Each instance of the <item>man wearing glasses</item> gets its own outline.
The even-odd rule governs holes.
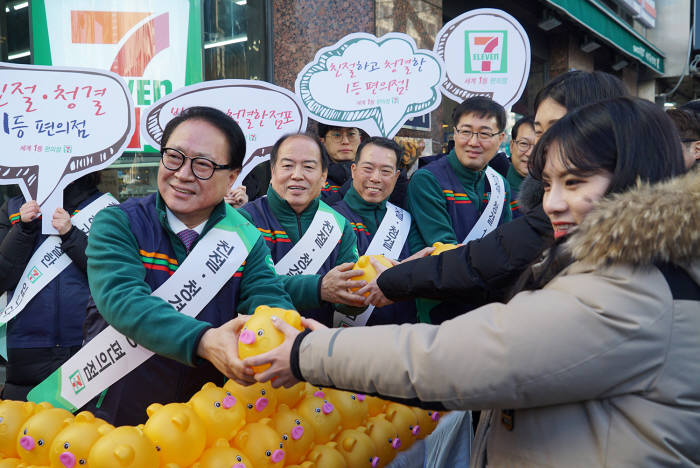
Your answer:
[[[243,322],[242,317],[232,320],[237,314],[250,314],[259,304],[291,309],[292,303],[271,265],[270,253],[261,235],[248,221],[222,200],[240,171],[245,150],[245,139],[238,125],[221,111],[204,107],[193,107],[186,110],[169,122],[163,131],[157,193],[144,198],[131,199],[120,205],[102,210],[94,219],[87,249],[89,282],[94,302],[103,318],[118,331],[156,354],[110,386],[99,406],[99,414],[115,425],[135,425],[144,421],[148,404],[186,401],[209,380],[222,386],[225,376],[239,375],[243,368],[234,345]],[[168,286],[171,278],[176,282],[175,295],[158,297],[159,292]]]
[[[536,140],[534,125],[534,118],[526,116],[518,120],[514,125],[511,131],[511,140],[510,144],[511,160],[511,164],[508,169],[506,179],[509,183],[512,190],[510,208],[514,219],[520,216],[518,196],[521,184],[528,173],[528,160],[530,156]]]
[[[487,165],[497,152],[504,138],[506,115],[502,106],[487,97],[473,97],[466,100],[456,108],[453,114],[455,147],[447,156],[429,164],[415,173],[408,184],[407,204],[415,225],[409,240],[412,253],[436,242],[462,244],[481,237],[512,218],[510,208],[510,187],[506,180]],[[418,304],[420,321],[438,323],[461,313],[453,306],[440,307],[437,302],[420,300]]]
[[[344,193],[341,189],[345,182],[351,179],[351,173],[350,168],[355,158],[357,150],[362,138],[360,130],[354,127],[337,127],[319,123],[319,137],[325,148],[329,158],[328,175],[321,192],[322,200],[327,203],[331,204],[342,199]]]

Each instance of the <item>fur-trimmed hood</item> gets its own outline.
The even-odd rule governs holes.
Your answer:
[[[670,262],[681,266],[700,259],[700,167],[684,175],[655,185],[639,183],[634,189],[604,199],[588,214],[566,244],[574,259],[597,265],[620,263],[635,265],[647,265],[656,262]]]

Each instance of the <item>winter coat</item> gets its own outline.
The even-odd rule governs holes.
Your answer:
[[[538,259],[553,240],[551,223],[542,208],[541,184],[528,177],[523,185],[527,197],[523,206],[524,216],[499,226],[492,232],[480,239],[472,241],[466,245],[446,252],[438,256],[431,256],[398,265],[382,273],[376,281],[385,296],[395,302],[417,297],[445,301],[455,311],[466,312],[489,302],[502,301],[508,297],[513,285],[526,268]]]
[[[490,304],[435,327],[427,324],[315,331],[296,341],[291,358],[295,374],[316,385],[337,387],[403,399],[422,405],[452,409],[493,409],[483,417],[473,447],[472,466],[611,466],[684,466],[700,464],[700,359],[700,228],[700,170],[659,185],[639,187],[601,201],[564,245],[574,261],[540,290],[521,292],[506,304]],[[513,410],[509,417],[512,427],[508,426],[501,410]]]

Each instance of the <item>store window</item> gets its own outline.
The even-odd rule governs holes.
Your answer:
[[[265,80],[268,70],[265,34],[265,1],[229,0],[202,0],[202,20],[204,80],[209,80],[230,78]],[[144,196],[157,191],[157,174],[160,163],[160,154],[155,152],[125,152],[123,156],[102,173],[101,190],[110,192],[121,201],[134,197]]]
[[[229,78],[238,78],[266,80],[268,68],[266,61],[266,47],[271,46],[266,43],[265,8],[266,2],[258,0],[203,0],[204,74],[206,80]]]

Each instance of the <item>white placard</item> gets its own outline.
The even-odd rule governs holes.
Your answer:
[[[441,101],[439,88],[444,76],[444,64],[432,51],[419,49],[411,37],[401,33],[389,33],[380,38],[366,33],[354,33],[344,37],[334,45],[320,49],[312,62],[306,65],[297,76],[295,89],[309,113],[315,120],[334,126],[363,128],[369,135],[379,135],[392,138],[409,118],[425,114],[438,107]]]
[[[42,207],[45,233],[55,233],[55,229],[47,229],[56,208],[62,206],[62,192],[67,185],[86,174],[105,168],[121,155],[134,128],[134,109],[130,94],[122,78],[109,71],[78,68],[19,65],[1,63],[0,68],[0,147],[0,185],[18,184],[26,200],[36,200]]]
[[[148,142],[159,149],[163,130],[169,121],[180,113],[186,108],[196,106],[207,106],[217,108],[233,118],[240,126],[246,138],[246,151],[242,170],[233,186],[238,186],[249,172],[258,164],[268,159],[273,145],[282,135],[306,130],[307,122],[306,112],[296,96],[288,90],[262,81],[246,80],[215,80],[188,86],[166,96],[147,109],[141,121],[141,133]]]
[[[525,88],[528,78],[531,58],[530,43],[527,34],[515,18],[503,11],[495,9],[477,9],[466,12],[449,22],[441,29],[436,38],[434,49],[446,65],[446,79],[443,84],[442,93],[451,99],[459,103],[472,96],[487,96],[507,108],[517,102]]]

